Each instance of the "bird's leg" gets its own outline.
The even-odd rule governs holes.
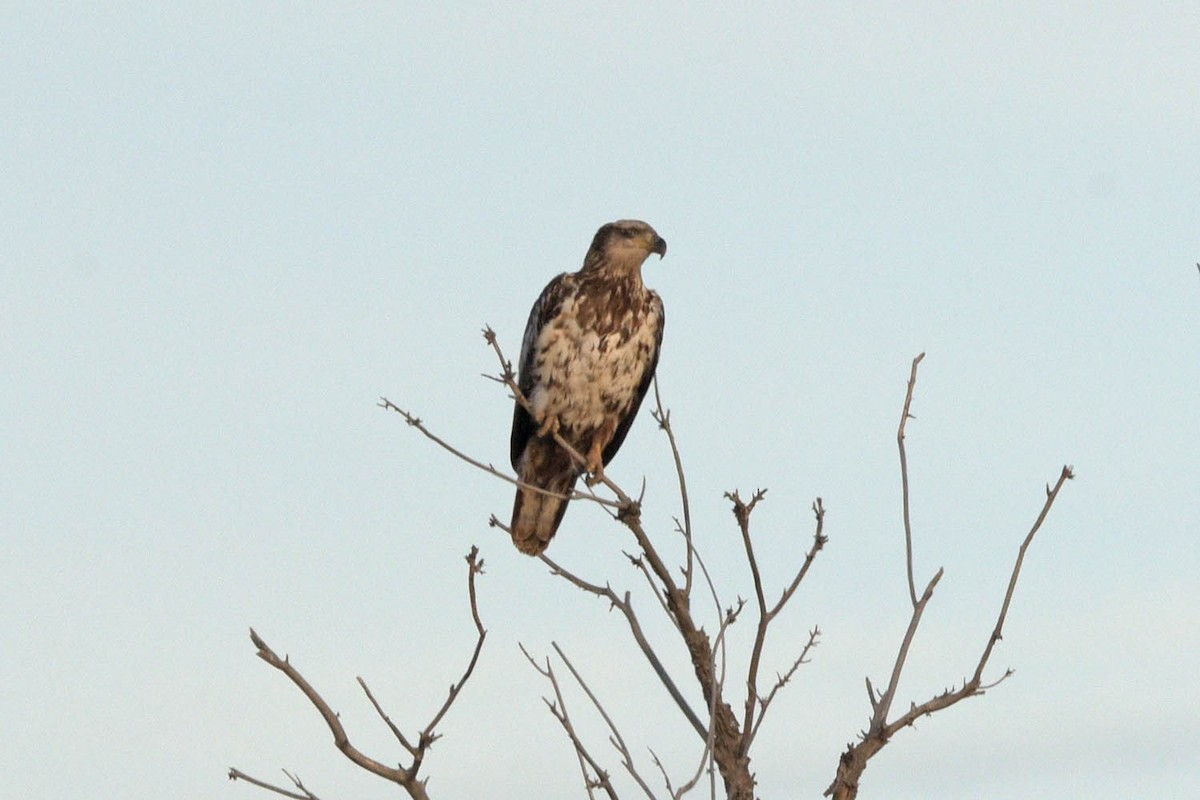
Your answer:
[[[616,420],[612,419],[606,421],[595,431],[587,454],[585,467],[592,477],[587,481],[589,485],[595,485],[603,476],[603,450],[612,439],[616,428]]]
[[[538,437],[552,436],[558,432],[560,428],[559,416],[547,414],[540,421],[540,427],[537,433]]]
[[[585,469],[591,475],[586,480],[587,486],[593,486],[600,482],[603,475],[602,450],[598,438],[594,438],[586,457],[586,462]]]

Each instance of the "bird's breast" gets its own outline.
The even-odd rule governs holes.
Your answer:
[[[577,297],[564,304],[559,314],[544,326],[537,339],[533,364],[533,385],[529,398],[538,417],[557,416],[561,427],[580,434],[600,426],[606,417],[626,413],[635,398],[646,370],[652,362],[660,320],[650,304],[623,308],[622,313],[582,304]]]

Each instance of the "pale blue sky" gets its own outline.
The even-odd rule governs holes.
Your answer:
[[[781,588],[810,540],[810,501],[824,497],[830,542],[768,644],[766,674],[787,666],[813,624],[825,637],[763,728],[754,761],[763,798],[816,797],[831,779],[838,753],[868,720],[863,675],[882,683],[907,617],[894,434],[911,356],[926,350],[910,434],[918,581],[947,568],[917,640],[899,702],[920,701],[970,673],[993,622],[1016,548],[1063,463],[1078,470],[1031,553],[991,673],[1017,669],[1004,686],[906,730],[867,770],[862,798],[1182,797],[1196,791],[1200,640],[1200,122],[1200,8],[1009,3],[991,10],[939,3],[684,9],[674,4],[413,7],[404,3],[341,5],[8,3],[0,13],[0,340],[6,381],[0,386],[0,697],[4,794],[14,797],[243,798],[265,795],[224,778],[230,764],[272,780],[291,767],[321,796],[394,797],[394,791],[346,763],[300,693],[252,655],[248,625],[304,669],[374,756],[399,757],[353,680],[361,673],[406,730],[424,724],[471,651],[462,554],[478,543],[489,567],[478,589],[489,638],[478,668],[425,765],[436,797],[581,797],[574,756],[538,698],[548,690],[520,656],[517,641],[542,654],[556,640],[582,665],[651,775],[650,746],[678,777],[694,764],[693,736],[632,646],[618,616],[550,577],[485,522],[511,509],[511,488],[455,462],[373,404],[386,394],[480,459],[506,464],[510,402],[479,374],[495,367],[477,331],[489,322],[513,357],[530,303],[552,274],[577,267],[597,226],[618,217],[646,218],[670,243],[670,256],[645,271],[668,308],[660,381],[686,459],[697,527],[727,603],[751,591],[722,491],[771,488],[754,524],[768,584]],[[632,543],[593,507],[572,507],[551,554],[590,578],[641,590],[619,553]],[[665,441],[641,418],[609,474],[631,490],[647,479],[646,523],[666,539],[677,507]],[[620,769],[580,696],[572,695],[578,723],[614,772]],[[650,625],[669,664],[686,675],[681,649],[659,620]]]

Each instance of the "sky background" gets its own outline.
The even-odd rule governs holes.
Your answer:
[[[401,755],[353,680],[361,674],[406,732],[427,723],[474,646],[462,556],[476,543],[486,561],[478,602],[489,635],[474,678],[445,720],[424,768],[434,797],[583,797],[573,752],[539,699],[550,690],[517,649],[544,655],[558,641],[603,699],[650,779],[652,746],[677,782],[694,769],[699,744],[631,642],[621,618],[518,553],[487,517],[510,514],[512,487],[451,458],[375,404],[386,395],[477,458],[506,466],[511,408],[479,330],[490,323],[514,359],[529,306],[552,275],[577,268],[598,225],[624,216],[647,219],[671,245],[644,273],[668,309],[659,379],[686,465],[696,530],[725,604],[753,593],[724,491],[770,488],[752,522],[770,596],[786,585],[812,538],[811,501],[824,498],[829,544],[767,641],[764,676],[789,665],[814,624],[821,644],[772,708],[752,754],[762,798],[817,797],[869,714],[863,676],[883,685],[908,618],[895,432],[911,358],[925,351],[908,438],[918,585],[946,569],[914,645],[896,707],[922,701],[971,673],[998,611],[1016,549],[1064,463],[1077,469],[1033,547],[987,677],[1017,670],[1002,686],[904,730],[865,772],[862,798],[1184,797],[1199,787],[1200,535],[1200,10],[1193,4],[858,5],[549,5],[205,3],[121,5],[8,2],[0,12],[0,544],[0,769],[5,797],[249,798],[267,795],[224,777],[229,765],[280,783],[288,767],[321,797],[395,797],[395,790],[337,754],[322,720],[285,678],[254,657],[249,625],[296,664],[341,714],[358,746],[385,762]],[[685,655],[622,553],[633,541],[594,506],[574,505],[549,553],[587,578],[629,590],[661,654],[686,684]],[[633,492],[646,480],[645,524],[669,549],[679,504],[666,440],[644,415],[608,474]],[[581,732],[615,775],[621,768],[585,698],[572,686],[567,700]],[[731,630],[731,669],[740,673],[753,627],[748,616]]]

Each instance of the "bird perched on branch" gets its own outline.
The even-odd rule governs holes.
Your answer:
[[[578,272],[560,274],[549,282],[533,306],[525,330],[519,364],[518,385],[530,408],[516,402],[511,435],[511,462],[522,484],[516,495],[510,529],[516,548],[532,556],[544,551],[557,530],[578,477],[585,472],[597,478],[621,446],[653,378],[663,337],[664,311],[660,296],[643,284],[641,266],[652,252],[665,257],[667,243],[646,222],[622,220],[603,225],[597,232]],[[584,459],[580,464],[555,439],[556,433]]]

